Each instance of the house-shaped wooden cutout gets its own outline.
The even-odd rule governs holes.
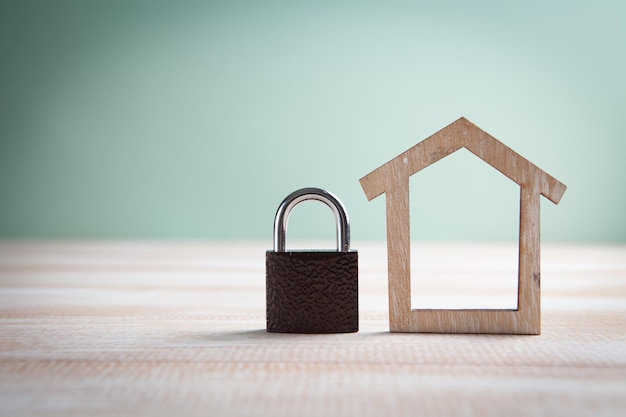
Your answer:
[[[557,205],[566,189],[566,186],[466,119],[461,118],[454,122],[383,165],[359,180],[369,201],[382,194],[386,196],[390,332],[472,333],[514,334],[540,334],[541,328],[540,305],[540,194]],[[463,147],[471,152],[519,185],[520,189],[520,209],[518,291],[517,309],[469,309],[463,310],[411,309],[409,177]]]

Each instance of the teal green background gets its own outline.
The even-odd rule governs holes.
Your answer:
[[[274,213],[281,200],[293,190],[307,186],[323,187],[337,194],[350,212],[353,239],[385,239],[385,196],[368,203],[358,181],[364,175],[463,115],[569,186],[559,206],[542,200],[542,236],[545,241],[626,242],[626,144],[623,125],[626,106],[626,3],[614,1],[264,2],[213,2],[63,1],[0,1],[0,238],[190,238],[271,240]],[[465,150],[412,177],[412,235],[415,240],[515,240],[518,226],[518,187]],[[308,202],[293,212],[289,238],[329,238],[334,229],[331,211]]]

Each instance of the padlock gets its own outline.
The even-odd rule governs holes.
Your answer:
[[[338,198],[329,192],[318,188],[303,188],[292,193],[283,200],[276,213],[274,225],[274,251],[266,251],[266,319],[268,332],[299,333],[345,333],[358,331],[358,252],[350,249],[350,236],[349,221],[345,208]],[[325,203],[335,214],[337,233],[337,250],[325,250],[305,251],[301,250],[287,251],[285,242],[289,213],[299,203],[308,200],[315,200]]]

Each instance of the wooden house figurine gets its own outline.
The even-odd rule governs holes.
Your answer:
[[[362,178],[360,182],[369,201],[386,192],[388,268],[390,331],[395,332],[473,333],[512,334],[540,334],[541,329],[540,304],[540,194],[557,205],[566,189],[566,186],[466,119],[462,117]],[[424,309],[411,309],[409,177],[464,147],[520,186],[520,211],[518,289],[517,309],[468,309],[458,310]]]

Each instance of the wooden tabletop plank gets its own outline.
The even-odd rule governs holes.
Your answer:
[[[71,242],[0,241],[0,414],[8,416],[51,416],[204,415],[218,416],[543,415],[626,415],[626,246],[542,246],[542,336],[389,334],[385,244],[377,243],[354,244],[360,256],[360,333],[333,335],[295,335],[265,333],[265,245],[252,242]],[[417,244],[412,252],[422,254],[414,269],[415,279],[428,278],[418,285],[425,301],[495,303],[510,295],[510,284],[502,284],[517,267],[509,261],[513,246],[488,244]]]

